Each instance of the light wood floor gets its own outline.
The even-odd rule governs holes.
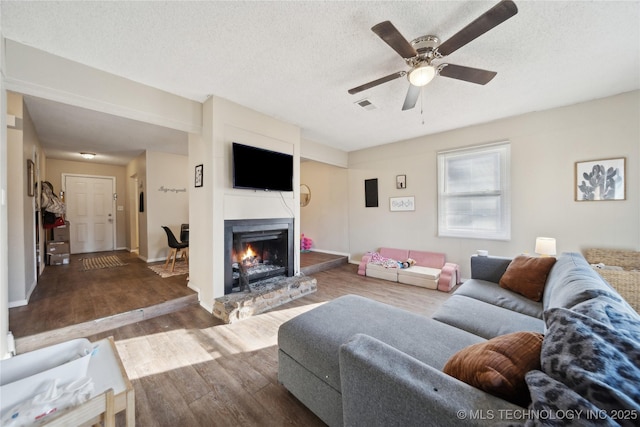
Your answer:
[[[345,264],[313,275],[318,281],[318,291],[268,312],[230,325],[224,324],[199,306],[194,305],[172,313],[135,323],[88,337],[92,341],[113,335],[127,373],[134,384],[136,395],[136,423],[140,426],[318,426],[325,425],[277,382],[277,330],[281,324],[297,315],[342,295],[357,294],[428,316],[432,314],[450,295],[441,292],[359,276],[356,265]],[[125,423],[121,415],[117,418],[119,427]]]

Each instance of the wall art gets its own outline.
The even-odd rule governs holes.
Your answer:
[[[625,173],[626,157],[575,162],[575,179],[574,188],[576,201],[599,201],[622,200],[626,200],[626,177]]]
[[[202,187],[203,185],[203,163],[199,165],[195,166],[195,187]]]
[[[34,197],[35,193],[35,166],[34,162],[30,159],[27,159],[27,195],[30,197]]]
[[[407,197],[392,197],[388,200],[390,200],[390,211],[415,211],[415,203],[414,196],[409,196]]]

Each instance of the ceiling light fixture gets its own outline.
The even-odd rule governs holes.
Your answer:
[[[409,73],[408,78],[411,84],[418,87],[422,87],[427,85],[435,77],[436,73],[436,68],[429,64],[424,64],[412,69]]]
[[[80,155],[85,159],[89,160],[93,159],[96,155],[95,153],[83,152],[81,152]]]

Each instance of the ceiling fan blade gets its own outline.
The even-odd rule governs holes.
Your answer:
[[[402,109],[403,111],[411,109],[415,107],[418,97],[419,97],[421,88],[417,86],[410,84]]]
[[[518,12],[517,7],[513,1],[509,0],[503,0],[440,45],[437,49],[441,56],[446,56],[450,54],[513,16]]]
[[[375,33],[403,58],[412,58],[418,54],[411,44],[407,41],[390,21],[384,21],[372,27],[372,31]]]
[[[442,64],[439,69],[439,75],[478,84],[485,85],[497,75],[497,72],[451,64]]]
[[[400,71],[389,75],[370,82],[354,88],[348,90],[348,94],[355,94],[365,90],[387,82],[406,75],[406,71]]]

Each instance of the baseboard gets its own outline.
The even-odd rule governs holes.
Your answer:
[[[27,305],[29,300],[25,299],[24,300],[20,300],[11,302],[8,303],[8,308],[13,308]]]
[[[147,263],[159,262],[160,261],[166,261],[166,258],[154,258],[150,259],[143,256],[138,253],[138,258]]]
[[[350,255],[349,253],[345,253],[336,251],[319,249],[314,248],[310,250],[312,251],[310,252],[316,252],[330,254],[334,255],[343,256],[349,257]]]
[[[193,285],[192,285],[191,281],[188,281],[187,287],[198,293],[198,297],[200,294],[200,289],[197,287]]]
[[[201,299],[200,302],[200,306],[206,310],[210,313],[213,314],[213,306],[211,305],[205,304]]]

